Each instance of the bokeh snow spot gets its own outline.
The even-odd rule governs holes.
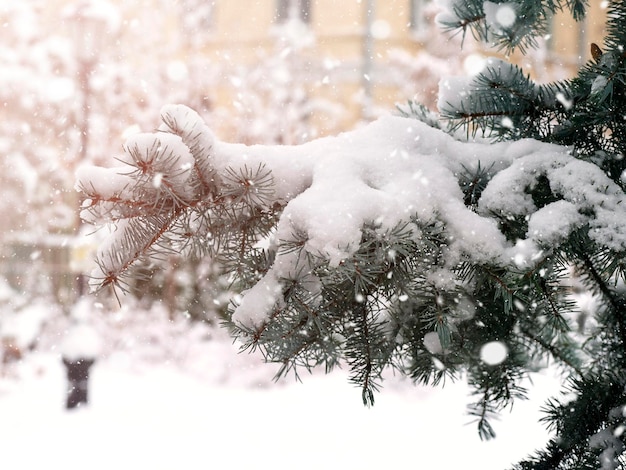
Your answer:
[[[435,332],[429,332],[424,335],[423,342],[426,349],[432,354],[442,354],[443,350],[439,337],[439,335]]]
[[[373,22],[371,28],[371,32],[372,36],[376,39],[387,39],[391,34],[392,29],[390,25],[387,21],[381,20],[377,20]]]
[[[507,346],[503,343],[499,341],[493,341],[482,345],[480,352],[480,357],[483,362],[489,365],[497,365],[505,361],[508,355],[508,350]]]
[[[515,4],[511,3],[497,3],[488,1],[484,1],[483,7],[487,24],[494,30],[498,31],[500,28],[509,29],[514,25],[517,19],[517,14],[515,8]]]
[[[486,65],[486,59],[482,55],[474,53],[475,54],[470,54],[464,59],[463,64],[463,68],[467,75],[474,76],[478,74],[483,71]]]
[[[179,60],[175,60],[166,65],[166,74],[169,79],[175,82],[180,82],[188,78],[189,72],[188,68],[185,62]]]
[[[512,27],[516,20],[516,15],[515,11],[512,6],[505,4],[499,7],[496,14],[496,19],[499,24],[506,28]]]
[[[570,109],[573,105],[573,101],[568,99],[567,98],[563,93],[559,92],[556,95],[556,99],[563,105],[565,109]]]

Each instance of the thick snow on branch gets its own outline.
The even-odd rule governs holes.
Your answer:
[[[79,187],[86,196],[84,219],[113,221],[117,228],[100,250],[96,277],[103,283],[114,281],[131,263],[159,243],[159,238],[175,230],[177,221],[189,208],[210,213],[214,205],[231,199],[234,211],[240,210],[243,217],[255,210],[269,211],[283,208],[273,236],[274,262],[256,285],[245,293],[232,318],[242,326],[257,328],[264,324],[277,305],[281,306],[284,282],[309,277],[311,292],[319,288],[310,259],[325,260],[331,269],[355,253],[361,244],[363,227],[374,227],[382,234],[403,223],[410,226],[416,239],[420,238],[420,226],[437,222],[445,227],[444,271],[451,273],[462,261],[499,266],[530,266],[541,257],[544,249],[566,239],[572,231],[588,226],[591,239],[615,249],[626,249],[626,208],[621,190],[594,165],[574,159],[565,148],[529,140],[501,143],[463,142],[413,119],[388,116],[358,130],[296,146],[248,146],[218,141],[194,111],[182,106],[166,106],[162,112],[164,124],[158,132],[133,138],[126,146],[125,167],[109,169],[83,168],[79,175]],[[460,183],[461,175],[470,174],[480,168],[487,169],[490,179],[476,205],[467,205]],[[525,217],[529,224],[525,240],[508,241],[500,230],[500,222],[508,217]],[[556,201],[539,208],[535,206],[531,192],[540,180],[547,178]],[[254,172],[259,169],[271,176],[271,190],[255,187]],[[436,272],[424,274],[446,283],[440,263]],[[239,184],[248,198],[233,196]],[[209,236],[210,229],[193,234],[198,237]],[[302,250],[287,248],[301,242]],[[232,175],[243,175],[239,181]],[[244,198],[247,205],[238,205]]]

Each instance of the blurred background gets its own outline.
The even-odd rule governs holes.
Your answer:
[[[488,55],[502,55],[475,43],[472,38],[447,35],[435,23],[441,5],[433,0],[0,0],[0,311],[0,406],[26,413],[36,400],[47,402],[51,426],[65,428],[62,410],[66,384],[61,358],[70,355],[93,356],[94,410],[112,409],[129,399],[108,391],[138,373],[173,368],[171,374],[189,374],[206,383],[272,387],[273,367],[260,365],[259,357],[240,356],[218,325],[230,298],[228,276],[209,260],[186,260],[173,256],[159,264],[142,267],[150,276],[119,304],[109,292],[86,296],[84,284],[98,236],[78,218],[80,200],[74,188],[74,172],[80,164],[114,165],[128,135],[157,128],[161,105],[180,102],[197,110],[220,139],[251,144],[296,144],[359,127],[413,99],[436,111],[438,81],[445,76],[474,74]],[[578,67],[588,59],[591,42],[602,43],[606,2],[593,1],[584,22],[575,23],[567,15],[552,17],[550,31],[527,56],[512,56],[535,80],[546,82],[573,76]],[[84,343],[63,347],[76,325],[92,329]],[[0,442],[8,437],[7,425],[0,423]],[[143,388],[134,399],[141,401],[148,392]],[[356,389],[350,399],[359,402]]]

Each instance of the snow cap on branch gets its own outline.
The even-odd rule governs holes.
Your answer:
[[[572,231],[589,224],[591,238],[618,247],[626,247],[626,216],[620,190],[595,166],[569,156],[567,148],[531,140],[496,143],[459,141],[447,134],[412,119],[389,116],[361,129],[297,146],[248,146],[218,141],[196,113],[182,106],[164,108],[164,125],[158,133],[136,136],[126,147],[128,155],[123,160],[135,173],[114,168],[106,178],[101,170],[81,173],[81,187],[88,197],[86,212],[101,215],[108,210],[111,219],[127,219],[99,250],[100,278],[112,282],[136,260],[159,244],[161,237],[190,232],[191,228],[175,228],[189,221],[189,211],[216,211],[219,206],[227,218],[234,214],[234,221],[206,216],[207,232],[219,232],[219,226],[238,224],[237,219],[283,207],[274,232],[275,257],[260,281],[247,292],[232,316],[236,323],[254,328],[263,324],[284,295],[281,285],[308,275],[316,284],[312,270],[322,260],[334,269],[359,250],[366,225],[382,235],[400,224],[408,224],[417,241],[421,235],[417,224],[440,223],[445,229],[446,238],[443,263],[435,269],[453,272],[461,262],[498,265],[532,265],[541,258],[543,244],[564,241]],[[461,173],[487,167],[491,176],[476,207],[467,206],[459,181]],[[528,218],[528,233],[520,240],[507,240],[499,225],[504,218],[521,216]],[[537,207],[531,193],[540,178],[547,178],[557,200],[544,207]],[[168,191],[154,184],[142,167],[146,164],[163,172],[162,183],[170,182]],[[288,249],[299,242],[300,250]],[[439,277],[455,280],[454,274]]]

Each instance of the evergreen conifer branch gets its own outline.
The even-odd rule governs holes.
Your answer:
[[[516,467],[560,469],[597,468],[600,462],[619,469],[624,442],[621,411],[626,401],[626,296],[623,289],[626,246],[626,197],[624,193],[624,57],[626,2],[612,1],[609,10],[609,35],[602,51],[575,79],[541,86],[533,83],[520,69],[494,61],[468,88],[465,100],[449,99],[441,115],[500,142],[463,142],[445,134],[448,122],[429,128],[436,118],[417,105],[402,109],[409,118],[386,118],[358,131],[296,147],[250,147],[219,142],[196,114],[184,107],[165,107],[160,131],[131,139],[118,169],[86,171],[81,178],[85,219],[112,224],[118,229],[100,249],[96,274],[101,284],[132,280],[127,269],[139,260],[180,251],[212,254],[221,260],[241,293],[230,311],[228,324],[247,349],[260,351],[268,361],[280,363],[279,376],[319,367],[346,366],[366,405],[372,405],[386,368],[401,371],[418,383],[435,385],[465,376],[477,395],[472,407],[482,438],[493,437],[492,415],[525,396],[524,379],[529,372],[556,361],[569,378],[568,395],[548,403],[546,420],[557,435],[545,449]],[[506,47],[527,47],[552,11],[567,7],[580,19],[586,2],[471,2],[452,1],[457,19],[448,23]],[[599,304],[586,325],[571,295],[571,266]],[[494,11],[502,7],[515,9],[515,24],[495,32]],[[483,345],[497,342],[507,354],[491,363],[483,357]]]
[[[546,0],[536,1],[516,0],[508,2],[484,2],[480,0],[453,0],[449,2],[450,13],[440,17],[440,22],[445,29],[455,32],[460,31],[465,36],[469,30],[474,38],[479,41],[489,43],[508,54],[517,49],[524,53],[529,48],[533,48],[537,46],[536,38],[545,35],[548,30],[548,23],[552,15],[564,9],[568,9],[576,21],[583,20],[587,7],[587,0]],[[496,12],[503,6],[509,10],[503,20]]]

